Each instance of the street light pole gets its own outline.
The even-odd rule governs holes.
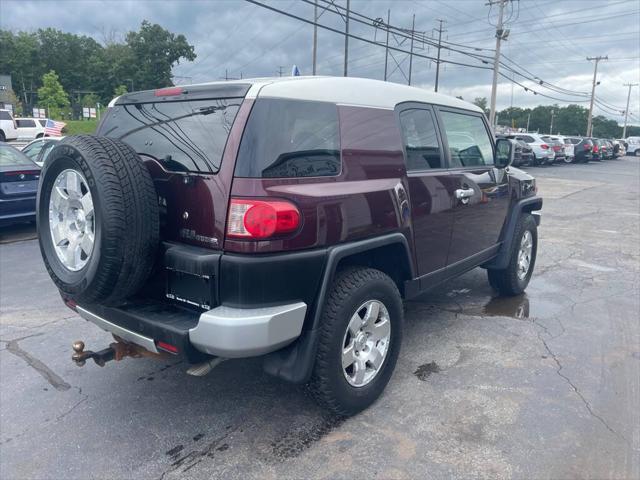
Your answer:
[[[640,85],[638,83],[634,84],[628,83],[629,84],[624,84],[624,86],[628,86],[628,95],[625,112],[624,126],[623,129],[622,138],[624,139],[626,138],[626,134],[628,118],[629,111],[630,99],[631,91],[632,87]]]
[[[592,123],[594,100],[597,74],[597,70],[599,61],[604,60],[608,60],[608,56],[599,56],[597,57],[587,57],[587,61],[595,61],[594,72],[592,84],[592,88],[591,95],[589,112],[588,117],[587,133],[587,137],[592,137]]]
[[[345,27],[345,32],[344,55],[344,69],[343,76],[346,77],[348,76],[348,51],[349,29],[350,3],[350,0],[347,0],[346,4]]]
[[[317,31],[318,13],[318,9],[317,0],[315,0],[314,5],[314,19],[313,40],[312,63],[312,73],[315,77],[316,74],[317,56]]]
[[[551,111],[551,118],[549,134],[552,135],[553,135],[553,127],[554,113],[555,113],[553,109]]]

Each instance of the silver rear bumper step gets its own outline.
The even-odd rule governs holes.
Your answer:
[[[111,322],[79,306],[77,306],[76,309],[79,315],[86,320],[95,324],[104,330],[113,334],[125,340],[138,345],[153,353],[159,353],[156,347],[154,340],[122,327]]]

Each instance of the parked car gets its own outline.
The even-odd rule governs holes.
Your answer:
[[[517,140],[520,144],[522,149],[521,154],[522,161],[522,165],[532,166],[534,163],[534,157],[532,148],[528,144],[522,140]]]
[[[42,168],[48,155],[56,144],[65,137],[41,137],[27,144],[21,151],[26,155],[40,167]]]
[[[612,158],[613,158],[613,154],[612,149],[609,145],[605,139],[598,139],[598,143],[600,147],[601,155],[602,159],[604,160],[608,160]]]
[[[608,155],[609,155],[608,159],[612,159],[616,158],[616,148],[612,140],[608,139],[604,139],[607,146]]]
[[[574,144],[570,141],[569,137],[559,136],[556,138],[562,143],[564,147],[565,159],[565,163],[573,163],[575,160],[575,151]]]
[[[592,152],[594,145],[591,139],[587,138],[575,137],[568,137],[568,140],[573,144],[574,148],[574,159],[575,163],[587,163],[593,159],[593,155]]]
[[[524,141],[531,147],[533,155],[533,165],[540,165],[553,164],[555,153],[547,141],[543,140],[540,135],[531,133],[520,133],[518,134],[513,134],[509,135],[509,138],[513,138]]]
[[[0,142],[4,142],[12,140],[16,140],[18,137],[18,132],[16,123],[10,110],[0,109]]]
[[[624,142],[620,140],[612,140],[614,151],[614,156],[616,157],[620,157],[626,155],[626,148]]]
[[[518,167],[528,164],[523,155],[523,148],[527,148],[529,151],[531,150],[525,142],[519,140],[513,139],[507,139],[512,143],[514,151],[514,155],[512,165]],[[496,136],[497,139],[502,138],[508,138],[503,136]],[[533,160],[531,154],[529,161]]]
[[[592,155],[592,159],[596,161],[601,161],[606,158],[606,150],[603,146],[601,140],[594,138],[589,138],[593,142]]]
[[[42,137],[45,135],[45,126],[40,123],[40,119],[32,118],[14,118],[18,129],[18,138],[25,139],[34,139]]]
[[[25,221],[34,221],[36,212],[36,198],[40,168],[27,157],[14,147],[4,142],[0,142],[0,226],[5,226],[13,223]]]
[[[553,163],[566,162],[565,143],[557,137],[546,136],[542,136],[542,139],[546,141],[550,146],[554,153],[554,158]]]
[[[74,360],[80,364],[92,358],[99,363],[143,351],[183,357],[192,364],[190,374],[207,374],[221,359],[262,356],[265,371],[289,381],[307,384],[323,406],[340,415],[352,415],[374,402],[389,381],[399,355],[403,330],[403,300],[480,265],[488,270],[489,283],[502,295],[522,294],[530,279],[536,260],[538,213],[542,205],[533,177],[510,165],[513,145],[505,139],[495,141],[482,110],[461,100],[398,84],[347,77],[292,77],[224,82],[125,94],[111,102],[95,136],[69,136],[52,149],[43,169],[38,206],[39,240],[45,263],[66,304],[84,318],[117,335],[118,343],[101,351],[85,352],[83,342],[74,344]]]
[[[627,155],[640,156],[640,136],[630,136],[625,140],[626,144],[626,151]]]

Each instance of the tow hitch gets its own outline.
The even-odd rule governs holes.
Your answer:
[[[138,358],[142,357],[163,358],[167,357],[163,354],[153,353],[137,345],[126,342],[114,335],[116,342],[110,344],[110,346],[102,350],[95,352],[90,350],[84,351],[85,345],[83,341],[75,341],[72,346],[74,352],[71,359],[79,366],[84,366],[88,359],[93,359],[96,364],[102,367],[108,362],[114,360],[119,361],[127,357]]]

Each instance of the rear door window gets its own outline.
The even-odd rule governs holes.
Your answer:
[[[145,103],[116,105],[110,109],[99,129],[98,135],[119,139],[130,145],[138,153],[152,157],[158,161],[168,170],[214,173],[218,171],[229,132],[241,103],[241,98]]]
[[[474,115],[448,111],[440,111],[448,142],[451,161],[451,167],[470,167],[494,165],[494,154],[492,142],[482,117]]]
[[[334,176],[341,172],[339,124],[337,106],[331,103],[322,102],[261,98],[255,102],[244,132],[239,150],[235,173],[236,177],[271,178]]]
[[[19,119],[15,121],[17,122],[16,123],[19,128],[32,128],[36,127],[36,125],[34,120],[26,119]]]
[[[430,110],[422,109],[409,109],[401,112],[399,116],[406,154],[407,171],[417,171],[431,169],[443,168],[441,150],[437,134],[433,115]]]

